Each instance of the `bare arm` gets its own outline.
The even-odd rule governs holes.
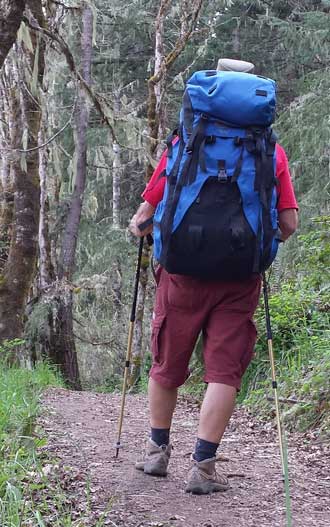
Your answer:
[[[296,230],[298,226],[298,214],[296,209],[285,209],[279,213],[279,225],[282,235],[282,240],[284,241],[288,239]]]

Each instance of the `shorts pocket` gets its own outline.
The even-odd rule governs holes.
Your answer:
[[[258,334],[256,326],[253,320],[248,320],[246,325],[248,325],[246,334],[247,336],[246,348],[241,360],[242,375],[243,375],[250,363],[253,356],[255,346]]]
[[[159,315],[153,320],[152,324],[151,345],[151,351],[154,363],[161,364],[161,350],[160,341],[161,333],[165,323],[166,315]]]

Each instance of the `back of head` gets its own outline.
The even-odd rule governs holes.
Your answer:
[[[252,73],[255,67],[253,63],[245,61],[225,58],[222,58],[218,60],[217,71],[227,71],[247,73]]]

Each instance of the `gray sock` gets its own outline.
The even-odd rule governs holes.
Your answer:
[[[150,436],[151,438],[158,446],[167,445],[169,444],[169,441],[170,429],[151,428],[151,432]]]
[[[219,445],[218,443],[209,442],[209,441],[203,439],[197,438],[196,444],[195,447],[195,451],[193,455],[193,458],[198,462],[203,461],[207,459],[214,458],[216,454],[216,451]]]

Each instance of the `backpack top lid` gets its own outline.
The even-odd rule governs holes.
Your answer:
[[[220,120],[240,127],[257,126],[266,127],[271,125],[275,119],[276,97],[276,84],[274,80],[264,77],[248,73],[228,71],[196,71],[187,82],[185,93],[185,102],[189,98],[191,106],[189,111],[205,114]]]

